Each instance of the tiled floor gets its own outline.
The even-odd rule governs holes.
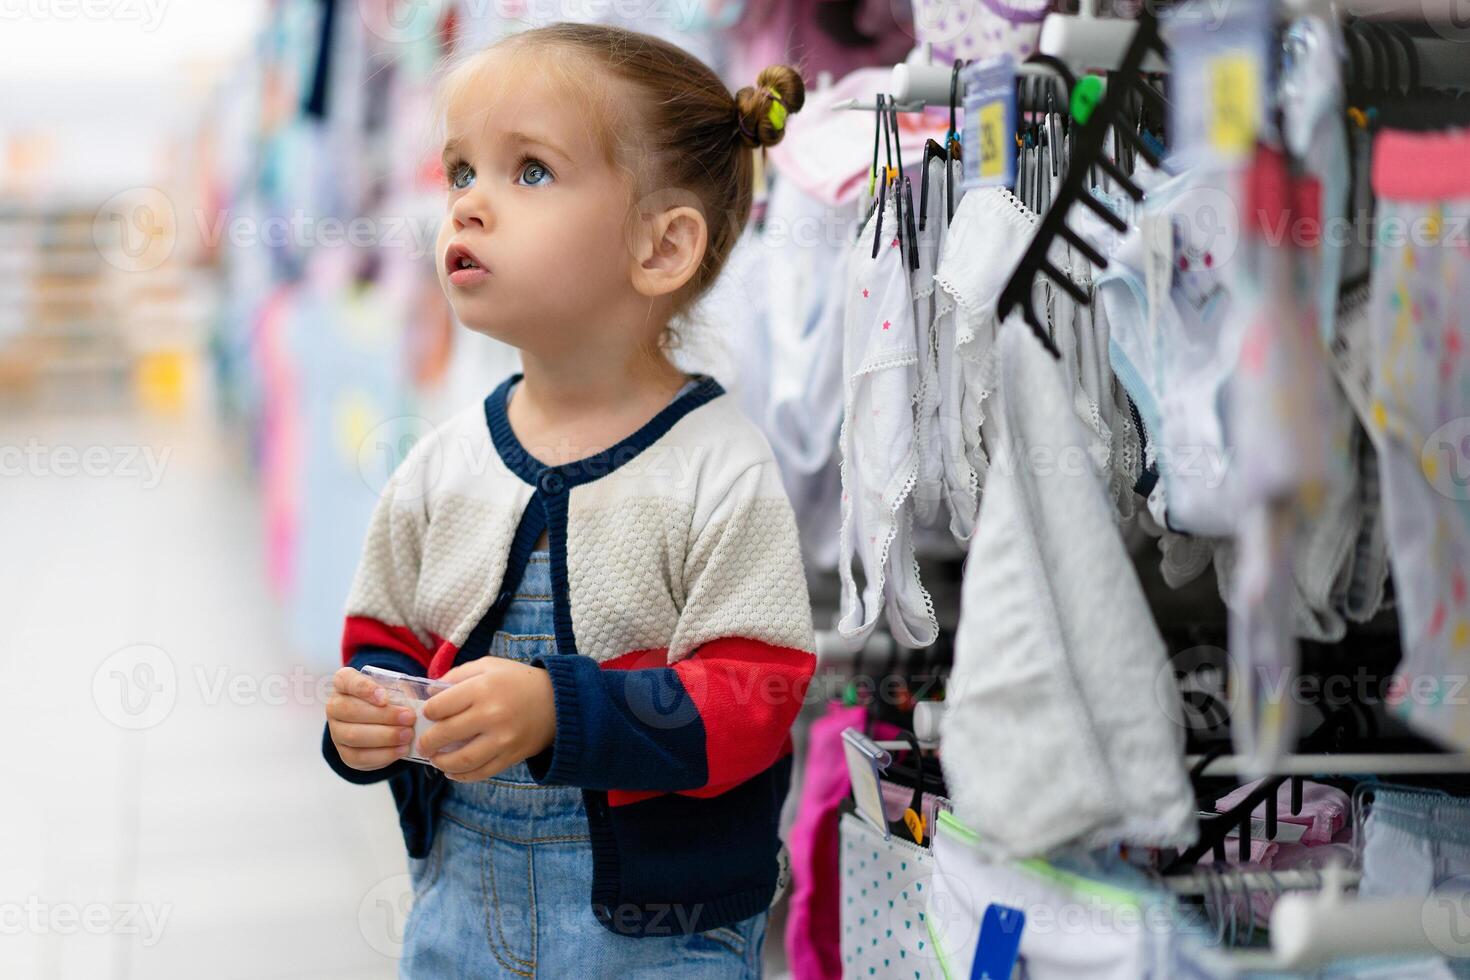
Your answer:
[[[260,508],[254,480],[209,423],[92,417],[0,419],[0,696],[17,736],[0,762],[0,978],[22,980],[171,980],[175,978],[351,980],[392,977],[409,895],[404,853],[387,787],[353,787],[334,777],[318,756],[322,703],[313,682],[329,675],[335,651],[306,658],[287,643],[281,611],[265,585]],[[767,976],[781,975],[784,904],[775,911],[766,945]],[[63,474],[100,446],[109,472]]]
[[[318,753],[322,710],[313,672],[288,644],[262,568],[260,509],[248,476],[205,423],[169,424],[94,418],[0,420],[0,446],[21,448],[0,456],[0,698],[17,734],[0,764],[0,978],[67,978],[387,978],[395,975],[394,940],[407,904],[406,865],[388,790],[352,787],[329,774]],[[65,447],[92,455],[92,475],[57,472],[78,465]],[[144,463],[147,448],[166,462],[157,478]]]

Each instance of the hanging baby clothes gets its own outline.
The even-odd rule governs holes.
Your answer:
[[[1150,191],[1135,225],[1117,246],[1106,269],[1096,276],[1099,295],[1107,311],[1112,367],[1137,406],[1152,443],[1151,458],[1156,462],[1169,516],[1155,515],[1162,525],[1199,534],[1222,535],[1233,529],[1233,477],[1229,465],[1233,450],[1227,439],[1221,413],[1222,391],[1238,359],[1239,334],[1228,331],[1230,298],[1220,275],[1235,241],[1224,218],[1231,199],[1201,171],[1164,181]],[[1160,224],[1152,239],[1143,230],[1150,218]]]
[[[1366,436],[1366,428],[1372,424],[1372,340],[1369,319],[1369,287],[1365,284],[1344,295],[1339,301],[1331,347],[1333,369],[1340,386],[1352,406],[1358,425],[1354,433],[1358,456],[1358,500],[1361,518],[1353,548],[1352,569],[1343,605],[1344,615],[1354,622],[1366,622],[1376,614],[1384,601],[1389,568],[1378,459],[1372,440]]]
[[[918,388],[915,405],[916,437],[919,460],[919,473],[914,492],[915,520],[924,527],[934,524],[942,509],[944,463],[940,441],[941,395],[939,376],[940,353],[937,348],[935,272],[949,223],[944,193],[946,160],[936,157],[929,160],[923,179],[927,184],[928,200],[916,190],[915,207],[923,207],[922,227],[918,227],[918,250],[919,267],[914,277],[915,321],[919,353]]]
[[[1093,302],[1075,306],[1075,357],[1079,386],[1074,392],[1074,404],[1092,431],[1107,430],[1105,442],[1110,471],[1109,492],[1120,524],[1135,519],[1135,490],[1146,470],[1143,424],[1123,382],[1114,370],[1115,353],[1101,272],[1074,250],[1067,249],[1068,260],[1058,265],[1081,287],[1090,291]],[[1126,236],[1087,209],[1079,206],[1069,216],[1069,224],[1103,256],[1115,253]],[[1111,212],[1128,222],[1137,207],[1127,195],[1111,196],[1094,187],[1090,194]],[[1140,160],[1133,178],[1141,187],[1151,187],[1168,177],[1163,171],[1154,170]],[[1072,343],[1071,339],[1059,334],[1058,345]],[[1095,402],[1098,416],[1094,420],[1091,407]],[[1078,399],[1085,393],[1086,403]]]
[[[1017,316],[1003,324],[997,341],[999,392],[990,474],[965,570],[954,663],[941,730],[941,762],[956,813],[997,857],[1027,857],[1071,843],[1103,844],[1122,840],[1157,846],[1184,844],[1195,835],[1194,797],[1182,765],[1183,735],[1178,691],[1166,666],[1164,647],[1113,519],[1103,484],[1087,454],[1085,434],[1068,401],[1062,370]],[[1035,760],[1046,759],[1045,777],[1038,778]]]
[[[1248,773],[1263,776],[1295,740],[1296,699],[1280,696],[1281,684],[1294,684],[1299,666],[1291,603],[1296,589],[1292,556],[1303,554],[1311,523],[1323,519],[1328,486],[1343,477],[1332,468],[1346,465],[1346,446],[1330,444],[1346,413],[1340,392],[1334,391],[1314,311],[1316,255],[1306,241],[1278,247],[1268,242],[1269,229],[1284,221],[1315,219],[1316,184],[1291,175],[1281,154],[1261,145],[1242,177],[1248,216],[1233,267],[1231,328],[1241,336],[1239,358],[1231,383],[1227,425],[1241,456],[1236,465],[1238,514],[1235,535],[1237,562],[1230,579],[1229,629],[1234,691],[1231,731],[1237,754],[1249,757]],[[1345,558],[1352,535],[1346,533],[1339,549]]]
[[[1151,927],[1167,915],[1159,908],[1149,920],[1144,919],[1147,897],[1106,883],[1087,881],[1039,861],[1016,863],[987,860],[977,848],[977,836],[948,813],[939,819],[933,842],[934,864],[925,921],[941,969],[934,974],[950,978],[1023,976],[1029,980],[1131,980],[1178,975],[1169,968],[1167,931]],[[1070,920],[1082,923],[1084,910],[1086,926],[1073,929],[1064,925]],[[1151,928],[1137,927],[1146,920]]]
[[[938,379],[941,391],[940,437],[943,466],[943,491],[951,516],[951,530],[958,541],[968,541],[973,533],[980,493],[989,464],[981,433],[987,400],[995,390],[994,340],[996,327],[996,304],[1000,293],[1029,242],[1037,220],[1009,191],[999,188],[983,188],[969,192],[959,202],[943,246],[935,278],[937,285],[935,337],[939,355]]]
[[[1100,470],[1111,470],[1111,418],[1105,420],[1102,409],[1104,401],[1112,408],[1111,397],[1103,399],[1104,390],[1111,396],[1111,389],[1106,385],[1112,376],[1105,346],[1099,350],[1090,303],[1077,303],[1063,288],[1050,289],[1052,337],[1058,348],[1070,390],[1070,403],[1089,436],[1088,448]],[[1055,266],[1086,294],[1091,292],[1091,264],[1084,255],[1060,239],[1053,244],[1051,258]]]
[[[846,379],[843,420],[838,441],[842,452],[842,527],[839,538],[840,617],[836,629],[847,642],[860,645],[875,628],[880,607],[887,609],[889,630],[904,646],[923,647],[933,642],[939,632],[931,598],[921,583],[909,533],[911,497],[918,470],[913,407],[918,358],[910,271],[897,230],[898,199],[890,189],[880,188],[884,206],[877,208],[848,252],[842,368]],[[860,596],[851,569],[856,554],[866,579]],[[881,219],[884,233],[874,256],[874,237]]]
[[[1375,139],[1373,182],[1380,199],[1372,292],[1372,435],[1378,447],[1388,536],[1404,657],[1397,671],[1402,692],[1416,692],[1398,699],[1397,712],[1424,732],[1460,748],[1470,747],[1470,713],[1450,686],[1470,668],[1470,425],[1470,367],[1463,317],[1470,306],[1470,248],[1465,244],[1463,217],[1470,210],[1469,133],[1409,133],[1384,130]]]
[[[1443,924],[1447,911],[1456,943],[1463,950],[1464,936],[1457,930],[1463,893],[1461,885],[1470,871],[1470,801],[1440,792],[1385,786],[1375,789],[1373,802],[1362,830],[1362,879],[1358,895],[1373,899],[1426,899],[1425,916],[1438,915]],[[1462,957],[1450,959],[1435,955],[1397,961],[1393,977],[1403,980],[1445,980],[1470,974],[1470,964]],[[1439,902],[1454,902],[1454,911],[1444,908]]]
[[[840,818],[843,977],[933,977],[934,958],[925,923],[927,893],[933,870],[932,851],[894,835],[887,838],[871,824],[852,812]]]

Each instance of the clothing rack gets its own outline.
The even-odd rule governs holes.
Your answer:
[[[1107,259],[1066,224],[1067,215],[1076,202],[1089,207],[1097,216],[1122,232],[1126,225],[1087,190],[1090,168],[1096,165],[1137,201],[1143,192],[1102,153],[1109,129],[1128,141],[1150,165],[1157,167],[1161,162],[1151,148],[1126,125],[1115,125],[1126,117],[1125,109],[1137,94],[1161,104],[1161,95],[1140,79],[1139,68],[1148,52],[1162,55],[1165,50],[1158,31],[1158,22],[1151,10],[1145,9],[1136,24],[1117,82],[1109,91],[1073,140],[1073,158],[1054,198],[1016,269],[1000,294],[997,314],[1002,323],[1017,306],[1042,346],[1057,359],[1061,353],[1035,311],[1033,294],[1037,276],[1042,275],[1081,304],[1089,303],[1089,296],[1047,257],[1055,239],[1062,237],[1098,268],[1107,268]]]
[[[1347,742],[1326,716],[1321,737],[1291,743],[1302,751],[1273,760],[1216,752],[1184,756],[1195,782],[1195,800],[1208,810],[1220,806],[1210,792],[1225,778],[1261,780],[1224,813],[1201,813],[1200,839],[1193,846],[1162,854],[1174,871],[1158,883],[1177,896],[1217,896],[1280,892],[1272,921],[1270,954],[1254,949],[1239,958],[1262,957],[1263,967],[1298,968],[1358,955],[1444,954],[1447,948],[1425,926],[1426,900],[1344,900],[1342,892],[1361,883],[1362,870],[1337,866],[1283,870],[1195,870],[1195,863],[1210,856],[1250,858],[1252,839],[1286,841],[1296,833],[1280,833],[1279,818],[1303,812],[1303,781],[1310,777],[1346,789],[1361,776],[1450,776],[1470,774],[1470,751],[1425,752],[1422,739],[1401,752],[1367,750],[1400,747],[1402,740],[1394,731],[1364,723],[1356,741]],[[1083,0],[1080,15],[1048,15],[1037,50],[1049,60],[1017,64],[1017,78],[1062,79],[1068,92],[1075,87],[1071,72],[1107,72],[1106,95],[1089,119],[1079,112],[1066,129],[1071,158],[1059,185],[1055,168],[1047,185],[1052,200],[997,304],[1001,321],[1019,306],[1041,343],[1057,356],[1058,350],[1037,311],[1041,308],[1038,274],[1082,304],[1091,298],[1046,259],[1058,236],[1098,268],[1109,262],[1067,225],[1068,212],[1079,202],[1120,232],[1126,223],[1089,193],[1100,171],[1136,201],[1144,197],[1129,165],[1130,150],[1158,168],[1158,144],[1142,145],[1139,130],[1159,131],[1127,117],[1139,100],[1153,110],[1163,102],[1157,76],[1168,70],[1163,27],[1148,8],[1136,21],[1096,17],[1093,0]],[[1350,105],[1365,107],[1419,99],[1434,106],[1470,104],[1431,90],[1470,90],[1470,63],[1461,44],[1443,36],[1424,36],[1408,26],[1347,17],[1343,26],[1342,77]],[[929,108],[955,108],[958,67],[937,65],[917,52],[893,68],[884,102],[849,100],[832,108],[871,111],[921,112]],[[877,632],[856,652],[834,634],[818,638],[819,666],[852,665],[871,655],[878,662],[897,651],[892,636]],[[945,703],[920,701],[913,709],[912,731],[922,750],[937,745]],[[1312,8],[1336,18],[1340,11],[1305,0],[1288,11],[1286,0],[1277,15],[1288,18]],[[893,752],[914,749],[913,738],[877,741],[877,747]],[[1112,138],[1117,157],[1103,151]],[[1318,752],[1323,747],[1345,748],[1346,752]],[[1394,118],[1380,110],[1381,123]],[[1022,92],[1043,87],[1017,85]]]
[[[1178,895],[1196,896],[1217,893],[1222,887],[1231,891],[1260,892],[1319,889],[1329,880],[1325,870],[1307,869],[1291,869],[1280,871],[1249,871],[1243,870],[1199,872],[1168,876],[1162,880],[1168,889]],[[1355,885],[1361,880],[1361,872],[1349,869],[1342,872],[1342,879],[1346,884]]]
[[[885,102],[885,109],[906,113],[922,112],[929,108],[949,108],[952,68],[932,65],[902,63],[894,66],[889,88],[893,98],[891,103]],[[1052,65],[1042,62],[1021,62],[1015,66],[1019,77],[1041,77],[1068,81],[1067,76]],[[877,111],[877,103],[850,99],[833,104],[831,110],[854,110]]]
[[[1365,774],[1394,775],[1446,775],[1470,773],[1470,753],[1441,753],[1359,754],[1318,754],[1288,755],[1269,766],[1271,774],[1279,776],[1344,776]],[[1258,776],[1259,772],[1253,770],[1258,761],[1248,756],[1224,755],[1212,758],[1196,755],[1186,757],[1185,764],[1191,769],[1203,763],[1201,774],[1215,776]]]
[[[1390,899],[1345,899],[1342,892],[1349,881],[1348,872],[1333,865],[1323,870],[1324,886],[1320,892],[1284,894],[1273,908],[1271,919],[1271,941],[1275,967],[1292,969],[1316,966],[1335,960],[1359,956],[1424,955],[1441,956],[1452,950],[1465,950],[1465,943],[1455,932],[1461,921],[1458,915],[1433,914],[1432,900],[1420,898]],[[1458,901],[1458,896],[1446,897],[1442,901]]]

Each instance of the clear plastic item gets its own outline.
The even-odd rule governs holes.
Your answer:
[[[414,734],[406,759],[428,765],[433,765],[428,759],[420,755],[418,745],[420,738],[434,722],[423,716],[422,709],[424,702],[434,695],[452,687],[451,683],[403,673],[374,666],[364,666],[360,672],[370,678],[387,692],[389,704],[411,708],[416,716]],[[446,745],[442,751],[447,752],[459,748],[463,742]]]

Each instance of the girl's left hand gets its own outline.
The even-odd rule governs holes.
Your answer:
[[[488,655],[454,668],[442,677],[454,685],[423,703],[422,715],[434,722],[419,740],[419,748],[426,758],[453,780],[467,782],[485,780],[551,746],[555,733],[555,713],[552,684],[546,670],[516,661]],[[452,751],[435,755],[456,741],[466,743]]]

